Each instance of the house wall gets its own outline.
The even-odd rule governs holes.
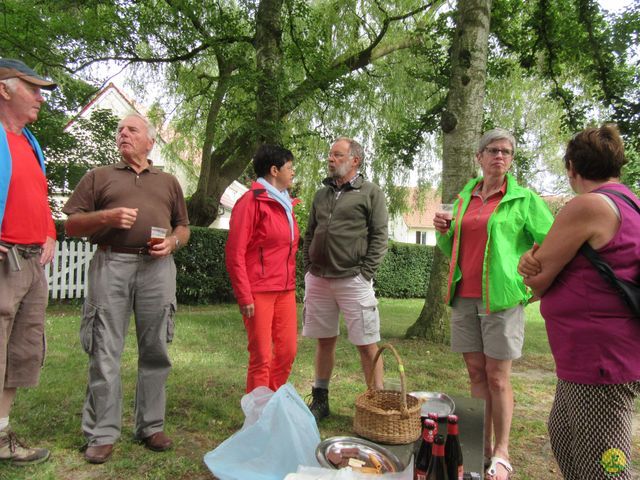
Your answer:
[[[389,219],[389,238],[393,241],[416,244],[416,231],[425,232],[426,240],[425,244],[433,246],[436,244],[435,229],[432,227],[422,227],[418,228],[408,227],[402,215],[397,215]]]

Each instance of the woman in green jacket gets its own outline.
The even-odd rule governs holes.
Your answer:
[[[436,213],[433,223],[438,232],[437,245],[450,259],[446,302],[452,306],[451,325],[451,342],[452,350],[463,354],[470,380],[472,397],[485,399],[485,454],[488,466],[486,478],[500,480],[508,478],[512,470],[509,460],[508,444],[513,410],[513,395],[510,379],[512,361],[520,357],[524,338],[524,316],[523,307],[531,298],[517,270],[519,257],[536,243],[541,243],[554,220],[547,206],[534,192],[518,185],[513,177],[507,173],[511,166],[515,149],[515,139],[507,130],[493,129],[484,134],[480,141],[476,157],[482,171],[482,177],[471,179],[458,195],[454,205],[453,219],[448,221],[442,213]]]

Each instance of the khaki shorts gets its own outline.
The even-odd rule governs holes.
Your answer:
[[[28,258],[20,257],[22,270],[15,272],[10,271],[7,260],[0,261],[0,392],[5,388],[32,387],[38,384],[42,365],[44,361],[46,345],[45,338],[45,314],[48,298],[48,289],[43,267],[39,262],[39,254]]]
[[[368,345],[380,341],[380,321],[377,300],[375,296],[371,281],[366,280],[361,274],[352,277],[342,278],[329,278],[317,277],[308,272],[305,276],[305,291],[302,336],[313,338],[327,338],[339,336],[339,316],[342,311],[348,333],[349,341],[355,345]]]
[[[521,357],[524,338],[524,309],[521,305],[501,311],[488,314],[481,299],[455,297],[452,305],[451,322],[451,351],[462,353],[481,352],[491,358],[498,360],[513,360]]]

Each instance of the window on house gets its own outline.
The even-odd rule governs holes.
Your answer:
[[[416,244],[427,244],[427,232],[423,231],[416,231]]]

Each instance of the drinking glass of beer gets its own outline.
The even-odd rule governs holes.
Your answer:
[[[167,231],[167,229],[159,227],[151,227],[151,233],[149,245],[152,246],[163,242],[166,237]]]
[[[454,204],[440,204],[438,209],[438,213],[447,221],[448,225],[450,225],[452,219],[453,209]]]

